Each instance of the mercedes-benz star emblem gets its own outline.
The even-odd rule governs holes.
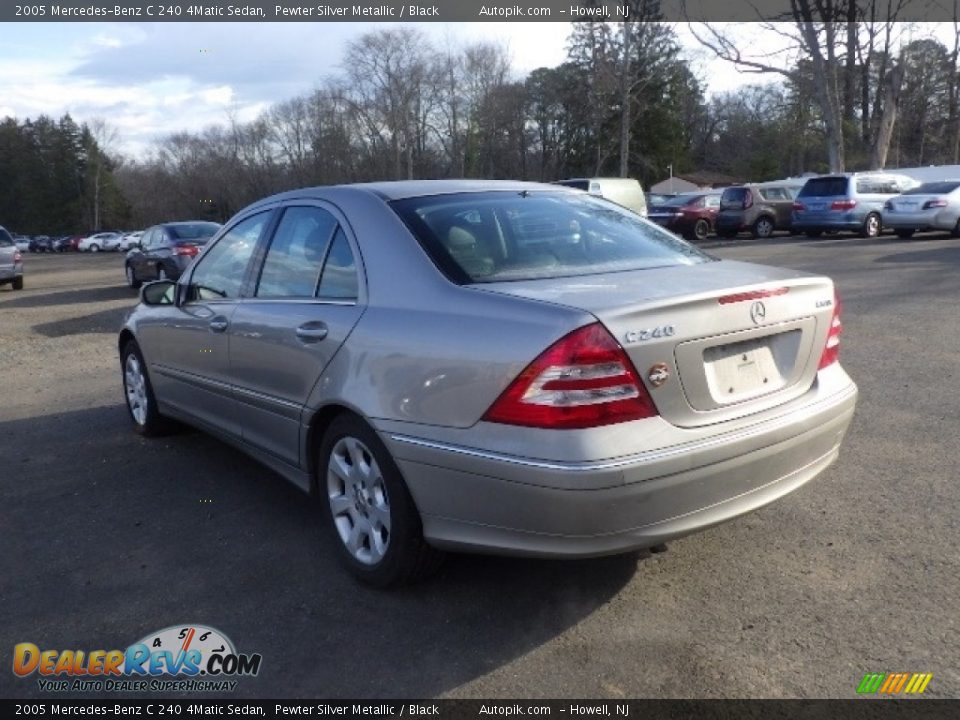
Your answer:
[[[756,301],[751,305],[750,312],[750,317],[755,324],[760,324],[765,319],[766,311],[764,303],[760,301]]]

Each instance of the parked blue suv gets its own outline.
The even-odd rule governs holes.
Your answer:
[[[902,175],[874,172],[822,176],[809,179],[800,191],[793,205],[792,228],[794,232],[804,232],[811,237],[818,237],[825,231],[850,231],[859,233],[863,237],[876,237],[882,231],[884,202],[920,184],[917,180]]]

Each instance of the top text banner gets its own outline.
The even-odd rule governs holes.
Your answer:
[[[659,0],[625,0],[621,2],[554,0],[521,0],[517,2],[486,2],[482,0],[438,0],[434,3],[391,2],[361,3],[332,0],[317,2],[283,0],[236,2],[174,2],[130,0],[26,0],[22,3],[0,2],[0,22],[112,22],[121,21],[144,22],[392,22],[463,22],[494,21],[573,22],[593,20],[617,22],[656,19],[666,21],[791,21],[790,0]],[[906,4],[877,2],[879,15],[892,5],[898,6],[897,21],[952,21],[954,1],[932,2],[924,0],[907,0]]]

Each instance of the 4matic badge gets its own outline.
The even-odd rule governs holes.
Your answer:
[[[14,646],[13,672],[22,679],[37,672],[41,691],[143,691],[150,690],[171,691],[234,690],[237,676],[257,676],[263,656],[257,653],[249,654],[238,653],[233,644],[223,633],[203,625],[172,626],[151,634],[122,650],[41,650],[36,644],[25,642]],[[177,680],[160,680],[164,677],[175,677]]]

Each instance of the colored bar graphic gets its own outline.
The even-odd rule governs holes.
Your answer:
[[[885,673],[867,673],[862,680],[857,689],[857,693],[873,693],[877,692],[886,675]]]
[[[933,673],[904,673],[866,673],[855,691],[859,694],[870,694],[874,693],[887,694],[898,694],[902,692],[908,694],[923,694],[933,677]]]

